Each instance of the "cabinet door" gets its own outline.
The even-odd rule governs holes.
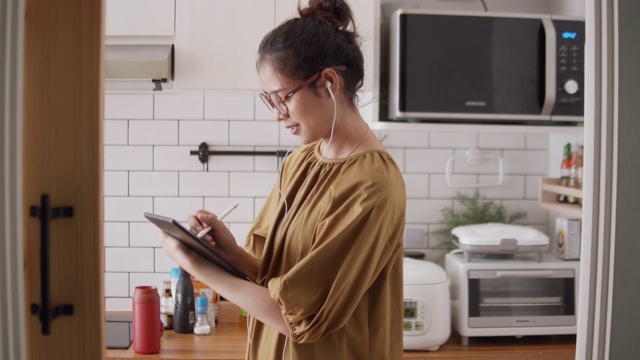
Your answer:
[[[175,64],[176,76],[174,83],[176,88],[235,89],[259,89],[260,85],[257,76],[256,68],[257,50],[260,42],[265,35],[284,20],[297,15],[297,0],[274,0],[270,1],[258,0],[176,0]],[[371,89],[373,70],[374,11],[375,1],[367,0],[350,0],[350,4],[360,33],[362,37],[365,62],[365,79],[364,90]]]
[[[176,0],[175,65],[175,75],[174,84],[176,88],[205,89],[260,89],[256,68],[257,50],[261,40],[274,26],[274,1],[255,0]]]
[[[364,73],[364,81],[362,91],[372,91],[373,87],[374,73],[374,49],[375,45],[374,41],[375,35],[375,31],[374,24],[376,20],[374,11],[376,6],[380,6],[379,1],[365,0],[349,0],[348,2],[352,10],[361,42],[361,48],[363,53],[365,66]]]
[[[175,0],[106,0],[106,28],[105,30],[106,36],[174,36]]]

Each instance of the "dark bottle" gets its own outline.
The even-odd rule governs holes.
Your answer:
[[[571,161],[572,157],[571,144],[567,143],[564,147],[563,158],[561,164],[561,170],[560,185],[568,188],[571,172]],[[558,199],[557,197],[558,202],[564,203],[568,201],[568,196],[564,194],[558,194]]]
[[[179,276],[176,288],[174,313],[173,316],[173,328],[176,333],[193,333],[195,318],[195,305],[193,284],[192,283],[190,274],[180,267]]]

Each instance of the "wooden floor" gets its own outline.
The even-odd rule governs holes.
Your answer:
[[[532,359],[541,360],[575,360],[575,335],[537,336],[527,336],[519,338],[513,337],[470,337],[468,346],[461,346],[460,335],[453,331],[448,341],[435,352],[405,352],[403,359],[484,359],[507,359],[528,360]]]

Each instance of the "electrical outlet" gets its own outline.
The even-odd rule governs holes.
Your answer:
[[[426,247],[426,233],[423,228],[415,227],[405,227],[404,234],[404,248],[413,249],[418,249]]]

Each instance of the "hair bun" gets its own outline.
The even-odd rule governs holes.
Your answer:
[[[353,29],[349,32],[355,32],[355,23],[353,20],[352,12],[347,3],[343,0],[310,0],[308,6],[302,9],[299,3],[298,10],[300,18],[315,18],[328,24],[341,31],[349,31],[349,26],[352,25]]]

